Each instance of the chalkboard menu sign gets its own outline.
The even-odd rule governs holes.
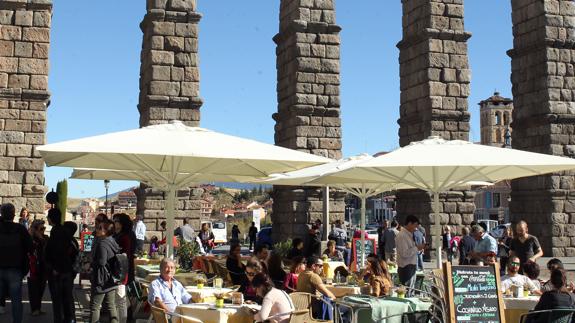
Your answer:
[[[81,232],[80,237],[80,249],[84,252],[91,252],[93,244],[94,238],[92,232]]]
[[[353,238],[352,246],[353,250],[352,252],[353,258],[354,256],[353,261],[358,265],[360,260],[361,262],[361,254],[362,250],[361,245],[361,238]],[[365,254],[366,256],[372,253],[375,254],[376,252],[376,248],[375,239],[371,239],[365,238],[364,242],[365,246]],[[359,265],[363,268],[362,264]]]
[[[461,322],[494,323],[505,322],[503,302],[499,286],[500,282],[499,269],[497,265],[493,266],[452,266],[447,261],[444,265],[445,279],[447,286],[448,302],[450,309],[450,322],[454,323]]]

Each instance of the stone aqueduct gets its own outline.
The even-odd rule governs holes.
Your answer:
[[[46,111],[51,98],[48,89],[48,53],[52,12],[52,0],[2,0],[0,5],[0,196],[3,202],[13,202],[18,207],[26,206],[34,213],[42,213],[44,188],[43,162],[33,147],[45,143]],[[514,104],[513,119],[513,146],[518,149],[575,157],[575,3],[571,0],[511,0],[514,42],[508,53],[512,60],[511,78]],[[279,32],[273,39],[277,45],[277,88],[278,108],[275,115],[275,144],[333,158],[341,158],[340,79],[340,27],[336,24],[334,0],[280,0]],[[447,139],[469,139],[468,95],[471,76],[467,53],[467,40],[472,35],[464,30],[463,0],[403,0],[403,38],[398,42],[401,94],[399,140],[401,147],[434,134]],[[190,125],[199,125],[202,101],[199,93],[198,26],[201,16],[196,10],[196,0],[148,0],[146,14],[141,24],[143,34],[140,81],[139,109],[141,126],[179,119]],[[511,215],[513,220],[524,219],[530,223],[531,232],[539,237],[546,255],[575,256],[575,201],[574,178],[571,173],[561,173],[512,181]],[[322,204],[320,191],[277,187],[274,192],[274,235],[280,239],[304,234],[306,223],[321,215]],[[474,215],[473,193],[468,191],[452,191],[441,196],[441,224],[470,224]],[[430,233],[436,234],[440,228],[429,215],[431,211],[429,195],[418,190],[398,193],[398,209],[400,216],[410,213],[420,217]],[[143,186],[139,192],[139,207],[151,232],[158,229],[164,203],[162,194]],[[191,188],[179,193],[177,218],[192,215],[199,222],[199,189]],[[343,196],[337,194],[329,207],[337,218],[343,215]]]

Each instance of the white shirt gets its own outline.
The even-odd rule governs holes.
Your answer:
[[[502,280],[501,285],[502,290],[504,291],[508,289],[513,285],[521,286],[519,287],[522,288],[525,286],[531,291],[533,291],[538,290],[537,286],[526,276],[520,274],[516,274],[516,275],[512,277],[508,275],[503,276],[501,279]]]
[[[264,321],[268,319],[268,317],[273,316],[278,314],[289,313],[293,312],[295,308],[288,294],[281,290],[272,287],[272,289],[267,293],[263,299],[261,310],[256,314],[255,314],[254,318],[257,322]],[[283,323],[288,323],[290,318],[290,314],[286,314],[275,318],[269,321]]]
[[[404,267],[408,265],[417,265],[417,255],[418,251],[417,247],[413,238],[413,233],[408,231],[407,229],[403,228],[397,235],[395,238],[396,249],[397,251],[397,263],[398,267]]]
[[[145,240],[146,227],[143,221],[138,221],[134,229],[134,232],[137,240]]]

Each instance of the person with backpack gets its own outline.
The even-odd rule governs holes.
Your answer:
[[[52,227],[49,238],[46,245],[45,256],[45,264],[48,271],[48,283],[52,301],[54,322],[76,322],[75,306],[73,294],[73,286],[76,273],[74,270],[74,264],[78,255],[76,250],[74,250],[72,241],[74,238],[68,229],[61,224],[62,215],[59,209],[53,208],[48,211],[47,220]]]
[[[116,304],[116,291],[120,282],[114,276],[116,269],[116,254],[120,253],[121,249],[112,236],[114,232],[114,226],[112,221],[106,220],[95,234],[100,237],[93,249],[92,269],[91,280],[90,315],[90,322],[95,323],[100,322],[100,311],[104,300],[110,317],[108,321],[112,323],[118,323],[119,319]]]

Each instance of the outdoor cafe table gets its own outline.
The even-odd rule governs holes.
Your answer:
[[[204,286],[203,288],[198,288],[196,284],[193,286],[185,286],[186,291],[192,296],[192,301],[195,303],[211,303],[215,302],[215,298],[214,293],[228,293],[233,291],[233,289],[227,288],[220,288],[208,287]]]
[[[223,308],[217,308],[212,304],[184,304],[177,306],[176,313],[187,316],[190,316],[200,320],[204,323],[253,323],[253,314],[249,313],[248,311],[240,310],[241,306],[237,305],[225,304]],[[259,310],[262,308],[257,305],[249,305],[249,307]],[[177,319],[172,322],[175,323],[179,323]]]
[[[531,310],[534,309],[539,300],[539,296],[530,296],[526,297],[517,298],[507,297],[503,298],[505,308],[504,312],[505,314],[506,322],[520,322],[520,315],[527,313]]]
[[[333,293],[336,298],[340,298],[345,296],[362,294],[361,291],[361,287],[357,286],[354,286],[342,284],[333,285],[335,284],[328,284],[330,285],[326,285],[326,288]]]
[[[340,308],[351,308],[351,314],[352,323],[365,322],[370,322],[382,318],[398,314],[409,313],[419,311],[427,311],[432,306],[431,302],[421,300],[417,297],[409,298],[399,298],[393,297],[377,298],[364,295],[359,296],[347,296],[335,302],[336,310],[340,311]],[[386,323],[402,323],[402,316],[399,315],[388,319],[387,318]],[[337,314],[335,318],[340,318]]]
[[[144,258],[137,258],[135,259],[134,260],[134,264],[135,266],[142,265],[159,265],[161,261],[161,259],[157,258],[156,259]]]
[[[160,272],[159,265],[153,264],[151,265],[136,265],[136,276],[144,279],[150,275],[151,274]]]

